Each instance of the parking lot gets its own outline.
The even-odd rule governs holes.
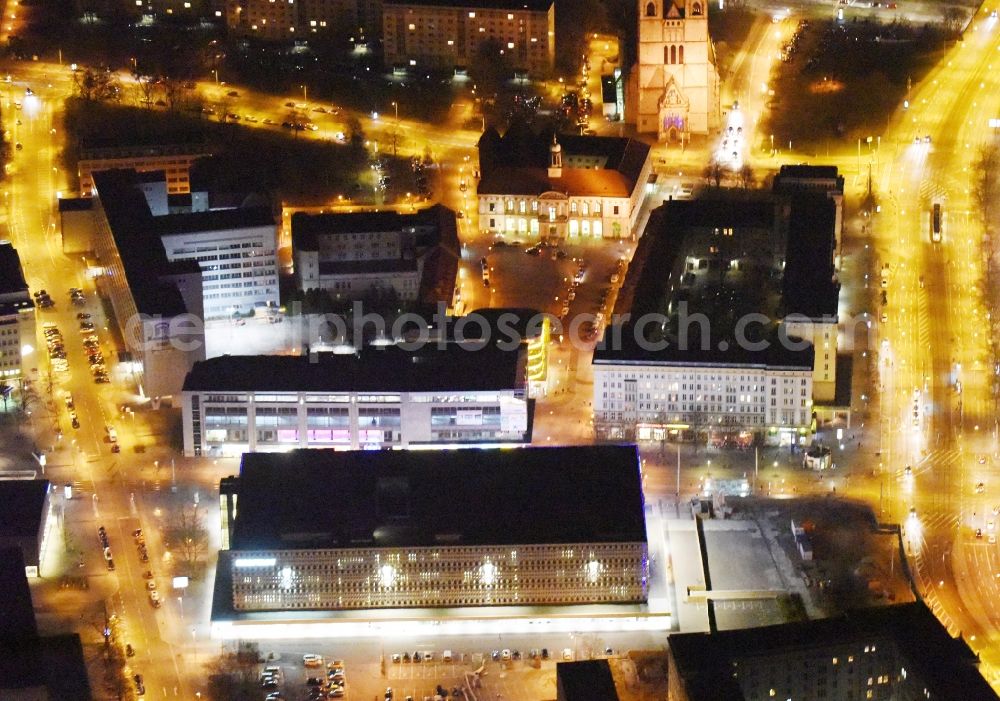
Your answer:
[[[665,649],[666,637],[653,633],[553,634],[538,635],[481,635],[410,639],[356,639],[349,642],[321,641],[310,643],[287,641],[261,641],[260,652],[267,661],[263,666],[279,666],[278,683],[266,691],[280,691],[284,699],[307,701],[311,696],[305,680],[309,677],[325,677],[328,664],[337,659],[344,663],[344,698],[353,701],[384,701],[387,688],[392,688],[394,701],[434,699],[439,684],[453,698],[453,689],[463,686],[466,676],[480,670],[480,687],[474,690],[479,700],[539,701],[555,698],[555,667],[564,657],[582,660],[602,656],[608,647],[617,655],[626,654],[630,649],[659,650]],[[303,662],[303,655],[314,654],[322,657],[322,666],[306,668]],[[412,662],[415,652],[432,654],[431,661]],[[539,660],[529,659],[532,649],[538,649]],[[547,660],[540,659],[542,647],[550,652]],[[451,662],[443,661],[444,651],[451,651]],[[509,651],[511,660],[503,660],[505,650]]]

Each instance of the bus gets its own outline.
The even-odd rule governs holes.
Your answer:
[[[942,238],[942,215],[940,203],[934,203],[932,208],[931,219],[931,241],[934,243],[940,243]]]

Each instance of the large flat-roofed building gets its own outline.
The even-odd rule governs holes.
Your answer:
[[[24,573],[32,577],[38,577],[47,547],[52,544],[50,536],[51,529],[58,526],[54,517],[50,481],[43,479],[27,480],[0,480],[0,502],[6,506],[0,511],[0,548],[15,548],[20,551],[25,567]]]
[[[476,60],[486,41],[496,42],[503,54],[496,59],[506,58],[512,68],[526,70],[538,76],[546,76],[553,69],[555,49],[555,0],[383,0],[382,25],[384,60],[387,65],[422,70],[468,67]]]
[[[146,207],[130,193],[133,221],[147,240],[145,246],[161,247],[168,263],[194,262],[202,271],[201,288],[202,292],[201,313],[204,319],[232,318],[235,314],[248,315],[258,310],[277,309],[279,301],[277,262],[277,224],[268,206],[227,207],[170,214],[169,196],[162,172],[121,171],[130,174],[97,180],[104,191],[99,193],[104,207],[113,206],[126,190],[141,192]]]
[[[405,451],[358,451],[300,450],[288,454],[244,454],[239,477],[222,488],[230,548],[220,560],[219,570],[231,579],[231,592],[216,590],[216,596],[228,596],[236,612],[608,604],[642,604],[647,598],[647,540],[637,452],[634,446],[587,446],[507,450]],[[328,487],[335,492],[336,506],[311,508],[318,490]]]
[[[26,282],[18,253],[9,242],[0,243],[0,381],[24,376],[23,355],[26,349],[36,347],[36,309]]]
[[[152,218],[149,205],[142,191],[136,187],[135,171],[102,171],[95,174],[97,201],[94,210],[95,227],[93,248],[101,273],[96,279],[99,292],[109,299],[127,351],[132,354],[131,373],[141,392],[150,397],[170,396],[180,391],[185,376],[195,362],[205,358],[204,328],[197,322],[203,319],[202,271],[196,260],[169,261],[161,241],[149,233]]]
[[[814,402],[832,397],[836,386],[839,285],[833,267],[834,202],[821,193],[797,193],[789,197],[723,198],[670,202],[654,212],[630,268],[615,314],[630,314],[630,322],[612,325],[593,357],[595,431],[600,439],[662,440],[683,431],[714,442],[750,443],[757,436],[776,443],[803,443],[812,430]]]
[[[411,214],[392,211],[321,214],[296,213],[292,217],[292,248],[297,285],[300,290],[321,289],[328,291],[334,301],[355,301],[390,292],[403,302],[432,305],[440,301],[450,305],[454,291],[460,253],[454,211],[442,205],[436,205]]]
[[[169,194],[190,193],[190,167],[198,159],[211,154],[204,144],[192,143],[145,145],[140,144],[124,145],[92,141],[81,146],[78,158],[78,174],[81,196],[91,196],[95,193],[93,173],[104,170],[133,169],[139,172],[154,171],[164,171]]]
[[[522,444],[530,442],[532,403],[527,397],[526,350],[523,346],[505,350],[490,344],[477,349],[468,344],[435,343],[419,350],[406,350],[399,346],[368,346],[353,354],[321,353],[299,356],[223,356],[197,363],[184,381],[183,414],[184,452],[188,455],[231,455],[249,451],[282,451],[310,447],[350,449],[371,448],[443,447],[465,444]]]
[[[770,699],[831,699],[839,701],[933,699],[973,701],[993,701],[998,698],[978,669],[979,657],[962,638],[953,638],[923,602],[854,610],[831,618],[747,629],[675,634],[669,637],[668,701],[766,701]]]
[[[633,237],[646,195],[652,170],[649,145],[630,138],[542,134],[537,136],[520,124],[513,124],[501,138],[495,128],[489,127],[478,142],[481,177],[477,192],[480,229],[495,234],[522,237],[538,237],[544,240],[629,239]]]

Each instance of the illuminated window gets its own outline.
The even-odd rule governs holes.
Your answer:
[[[447,43],[448,46],[452,46],[454,45],[454,41],[452,40],[448,40]]]
[[[507,44],[507,48],[510,49],[514,49],[515,46],[513,42],[508,42]]]
[[[476,17],[476,13],[472,11],[471,10],[468,14],[469,18],[474,18]]]
[[[407,28],[411,31],[415,30],[415,25],[414,23],[410,23]]]

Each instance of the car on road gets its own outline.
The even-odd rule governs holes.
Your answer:
[[[980,482],[976,484],[975,489],[975,493],[978,494],[984,494],[985,492],[985,484],[982,482]]]
[[[402,658],[400,654],[398,653],[393,653],[391,656],[391,661],[394,663],[400,663]]]
[[[511,652],[508,648],[501,651],[501,656],[500,656],[502,661],[506,662],[511,660]]]
[[[303,663],[305,667],[321,667],[323,663],[323,657],[319,655],[315,654],[304,654],[303,657]]]
[[[562,659],[565,661],[571,661],[575,658],[571,648],[564,648],[562,654]]]
[[[161,605],[161,599],[158,591],[153,590],[149,592],[149,599],[154,608],[159,608]]]
[[[142,696],[145,694],[145,690],[143,678],[141,674],[135,674],[133,677],[133,681],[136,689],[136,693],[138,696]]]

